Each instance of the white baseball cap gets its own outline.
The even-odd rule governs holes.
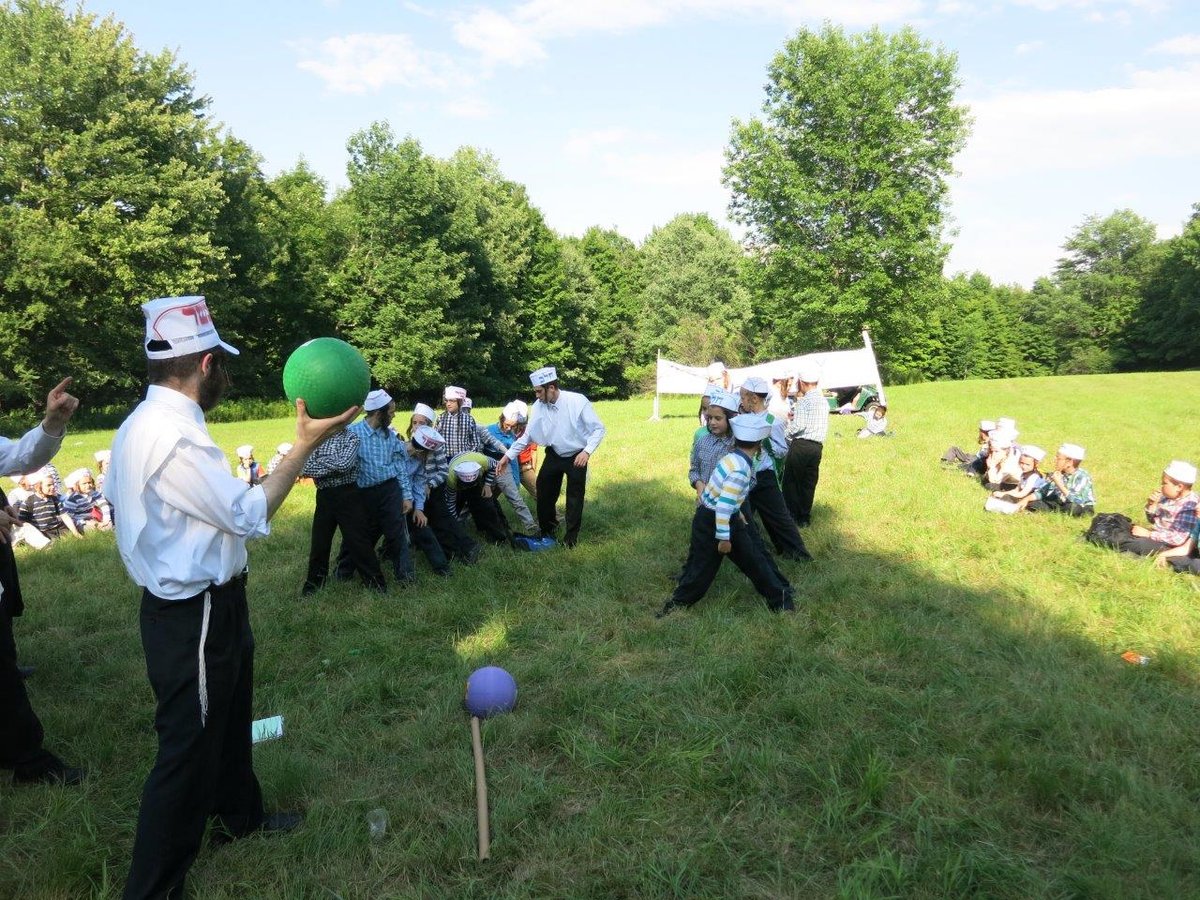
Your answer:
[[[1184,461],[1178,460],[1173,460],[1164,470],[1164,474],[1176,481],[1190,486],[1196,484],[1197,472],[1197,468],[1193,465]]]
[[[155,299],[141,305],[146,321],[145,352],[148,359],[165,359],[179,357],[219,347],[231,355],[239,355],[239,351],[219,338],[203,296],[187,296]]]

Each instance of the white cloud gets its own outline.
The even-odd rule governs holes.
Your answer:
[[[962,172],[973,178],[988,178],[1023,173],[1106,167],[1126,161],[1200,156],[1200,61],[1181,68],[1131,72],[1128,85],[1087,90],[1040,90],[1008,91],[969,103],[975,120],[972,137],[958,164]]]
[[[1200,54],[1200,35],[1194,34],[1185,34],[1164,41],[1151,48],[1151,52],[1175,55],[1195,56]]]
[[[318,76],[330,92],[356,94],[378,91],[390,85],[445,90],[466,84],[471,81],[448,56],[420,49],[409,36],[404,34],[360,33],[326,39],[320,42],[304,41],[291,45],[303,56],[297,67]]]
[[[479,97],[471,96],[462,96],[448,102],[444,107],[444,112],[448,115],[455,118],[479,121],[493,118],[496,114],[495,108],[485,100]]]
[[[896,22],[922,12],[926,0],[656,0],[526,0],[505,13],[483,7],[455,22],[454,34],[460,45],[478,52],[486,65],[501,64],[523,66],[545,58],[547,41],[591,33],[618,33],[665,24],[674,19],[759,17],[780,19],[788,23],[832,21],[854,26]]]
[[[1014,49],[1014,53],[1019,56],[1027,55],[1042,49],[1045,45],[1045,42],[1041,40],[1033,40],[1035,41],[1023,42],[1017,45]]]
[[[585,158],[591,156],[600,148],[624,144],[635,139],[635,133],[623,127],[613,127],[586,131],[572,131],[564,145],[564,152],[569,156],[575,158]]]
[[[1150,13],[1162,12],[1169,7],[1169,0],[1013,0],[1015,5],[1030,7],[1045,12],[1052,12],[1062,10],[1075,10],[1083,12],[1098,20],[1114,16],[1125,16],[1134,11]]]

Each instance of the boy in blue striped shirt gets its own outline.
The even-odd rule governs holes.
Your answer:
[[[772,426],[763,415],[743,414],[730,420],[735,442],[734,450],[720,460],[701,494],[693,520],[688,561],[672,596],[656,616],[660,618],[677,609],[693,605],[705,595],[726,556],[748,577],[773,611],[794,611],[793,588],[769,563],[761,546],[752,541],[739,511],[755,482],[755,461],[763,439],[769,436]]]

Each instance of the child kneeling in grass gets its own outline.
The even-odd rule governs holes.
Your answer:
[[[693,519],[688,560],[673,595],[656,615],[660,618],[678,609],[692,606],[703,597],[711,585],[725,556],[729,556],[737,567],[748,577],[773,611],[794,611],[793,588],[766,559],[764,549],[750,538],[747,525],[741,516],[740,509],[755,482],[755,460],[760,450],[762,440],[769,437],[773,424],[762,414],[742,414],[730,420],[735,443],[734,450],[720,460],[701,494]]]
[[[1150,493],[1145,508],[1145,516],[1150,527],[1134,525],[1130,536],[1119,543],[1118,550],[1145,556],[1158,556],[1157,564],[1164,567],[1172,557],[1188,558],[1193,548],[1192,534],[1197,525],[1197,509],[1200,499],[1193,490],[1197,475],[1196,467],[1186,462],[1175,460],[1164,469],[1161,478],[1161,488]]]
[[[1063,443],[1055,456],[1055,469],[1037,491],[1037,497],[1026,505],[1026,509],[1032,512],[1045,511],[1055,511],[1078,517],[1094,515],[1096,502],[1092,479],[1089,473],[1079,466],[1085,457],[1085,448],[1075,444]]]
[[[1039,470],[1039,465],[1046,455],[1046,451],[1034,445],[1021,446],[1018,463],[1021,474],[1017,486],[1011,489],[1002,491],[993,491],[985,504],[985,510],[1007,514],[1012,514],[1024,509],[1035,499],[1037,491],[1046,480]]]

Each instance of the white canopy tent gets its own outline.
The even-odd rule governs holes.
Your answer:
[[[803,363],[816,363],[821,369],[820,388],[833,389],[870,384],[876,387],[882,400],[886,403],[882,382],[869,334],[865,329],[862,333],[864,347],[851,350],[813,353],[729,370],[730,386],[738,385],[751,376],[763,377],[769,381],[776,378],[793,377]],[[656,392],[651,420],[660,419],[659,398],[661,394],[688,394],[699,397],[709,382],[708,367],[686,366],[661,357],[657,361]]]

